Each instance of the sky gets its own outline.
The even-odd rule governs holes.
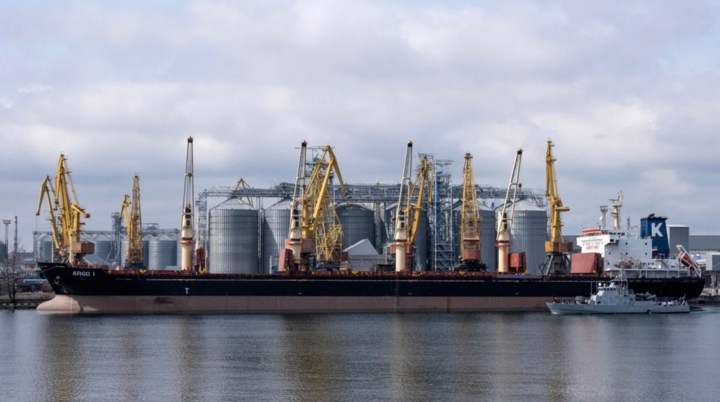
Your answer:
[[[307,140],[310,146],[333,145],[346,183],[399,182],[407,140],[413,140],[416,152],[436,153],[439,158],[454,160],[452,181],[460,185],[464,153],[473,153],[476,183],[506,187],[517,148],[524,148],[522,181],[525,188],[545,187],[545,152],[548,138],[553,141],[560,195],[571,211],[565,214],[565,233],[573,234],[599,219],[599,207],[622,190],[625,194],[624,216],[636,221],[650,212],[670,216],[669,223],[690,225],[692,234],[720,234],[716,175],[720,168],[720,6],[717,2],[641,1],[333,1],[329,0],[269,1],[25,1],[0,1],[0,219],[19,216],[21,244],[32,249],[32,230],[49,230],[45,208],[39,218],[35,215],[41,182],[46,175],[54,174],[60,153],[66,154],[80,203],[91,214],[86,229],[110,229],[110,213],[119,210],[123,195],[131,192],[133,175],[140,174],[143,220],[169,228],[179,227],[186,137],[194,136],[196,189],[233,185],[241,177],[257,188],[294,179],[300,141]]]

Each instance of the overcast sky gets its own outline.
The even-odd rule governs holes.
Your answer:
[[[87,229],[110,229],[110,213],[119,209],[123,194],[131,192],[133,173],[141,176],[143,220],[177,228],[182,194],[185,139],[195,137],[196,189],[233,184],[240,176],[256,187],[294,179],[298,145],[303,139],[316,146],[333,144],[346,182],[398,182],[407,140],[414,140],[416,152],[433,152],[454,162],[454,183],[461,183],[462,157],[466,151],[473,152],[477,183],[506,187],[516,148],[524,148],[523,186],[543,189],[545,182],[544,158],[547,138],[554,140],[560,195],[572,211],[566,214],[566,233],[579,233],[582,224],[598,221],[598,207],[622,189],[626,196],[625,215],[635,220],[651,212],[669,215],[670,223],[690,225],[692,234],[720,233],[718,215],[720,156],[720,7],[717,3],[669,1],[256,1],[199,2],[143,1],[0,1],[0,219],[19,215],[22,243],[30,250],[32,230],[49,230],[46,214],[34,216],[40,184],[46,174],[53,174],[61,151],[68,156],[80,202],[92,214]]]

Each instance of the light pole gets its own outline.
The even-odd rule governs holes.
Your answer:
[[[6,286],[8,287],[8,295],[11,299],[13,299],[12,295],[12,291],[10,281],[10,273],[8,270],[9,253],[8,252],[8,229],[11,222],[10,220],[3,220],[5,227],[5,241],[4,264],[4,274],[6,282]]]
[[[9,257],[8,248],[8,229],[11,222],[11,220],[3,220],[3,222],[5,226],[5,251],[4,256],[5,258],[4,263],[6,270]]]

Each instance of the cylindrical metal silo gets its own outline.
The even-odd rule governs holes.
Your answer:
[[[385,246],[392,242],[394,239],[395,222],[393,218],[395,215],[397,207],[397,203],[391,203],[385,205],[383,210],[380,211],[381,237],[381,246]],[[375,247],[380,251],[381,251],[381,247]]]
[[[424,271],[428,270],[429,246],[429,223],[427,211],[424,209],[420,212],[416,240],[416,262],[420,271]]]
[[[126,264],[127,254],[127,250],[129,242],[126,238],[122,238],[124,239],[121,239],[120,258],[120,267],[124,267]]]
[[[148,265],[150,257],[149,250],[150,240],[155,238],[155,236],[144,236],[143,243],[143,265],[148,268]]]
[[[259,211],[246,205],[242,205],[238,199],[233,198],[226,201],[213,208],[209,212],[208,241],[209,239],[208,271],[212,273],[257,273],[259,267],[258,260],[259,238]]]
[[[274,267],[276,271],[279,261],[279,252],[284,247],[284,243],[288,236],[290,223],[290,217],[291,211],[290,209],[291,199],[284,199],[264,210],[262,234],[263,232],[262,244],[263,266],[262,271],[265,273],[271,273]]]
[[[540,265],[544,262],[545,256],[545,243],[547,236],[547,216],[546,211],[526,199],[516,202],[514,220],[511,235],[512,246],[510,248],[510,252],[526,252],[527,266],[528,273],[533,274],[538,274]]]
[[[149,241],[149,258],[147,266],[149,270],[164,270],[169,266],[176,266],[177,245],[178,245],[177,241],[169,236],[165,235],[161,235]]]
[[[479,208],[479,213],[482,219],[481,226],[481,257],[482,261],[487,267],[488,272],[496,270],[496,249],[495,245],[496,237],[496,219],[496,215],[494,210],[480,203]]]
[[[92,240],[95,244],[94,249],[95,247],[94,255],[106,261],[108,261],[112,252],[113,242],[108,236],[101,234],[95,236]]]
[[[375,246],[375,231],[374,212],[368,208],[357,204],[341,204],[335,208],[342,226],[343,242],[343,248],[349,247],[364,239],[368,239],[373,246]]]
[[[36,244],[36,248],[34,252],[35,259],[41,261],[51,261],[52,257],[53,247],[52,236],[48,235],[42,235],[37,238]]]

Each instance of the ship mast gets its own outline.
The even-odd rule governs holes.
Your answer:
[[[514,217],[514,213],[518,190],[520,190],[522,186],[520,179],[520,172],[522,156],[522,149],[518,149],[506,194],[505,201],[498,217],[498,223],[496,243],[498,250],[498,272],[506,274],[509,270],[508,252],[511,245],[511,234]],[[507,206],[510,199],[510,194],[512,190],[512,205],[509,217],[506,212]]]
[[[621,191],[616,199],[610,199],[611,203],[612,201],[611,207],[614,209],[610,213],[614,220],[614,229],[619,230],[621,227],[621,214],[620,210],[623,205],[623,192]]]
[[[408,249],[408,237],[407,216],[410,207],[411,187],[412,162],[413,148],[413,144],[410,140],[407,145],[400,191],[396,213],[396,224],[394,236],[394,243],[396,272],[404,271],[406,268],[406,260]]]
[[[193,224],[194,218],[194,175],[193,152],[193,138],[188,136],[187,144],[184,186],[182,210],[181,233],[181,239],[179,242],[182,248],[182,255],[181,267],[182,271],[192,271],[192,257],[194,241],[194,228]]]

